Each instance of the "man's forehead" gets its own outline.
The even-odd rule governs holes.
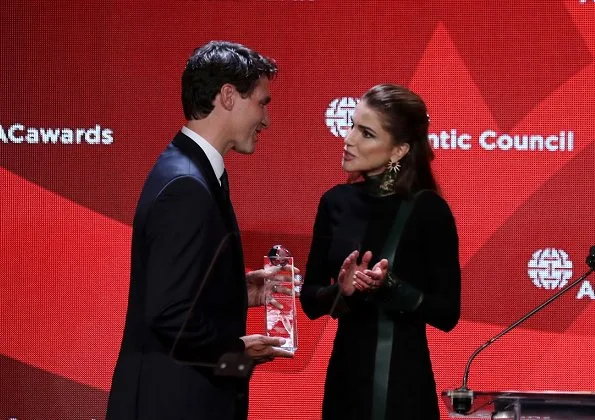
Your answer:
[[[253,92],[253,96],[257,97],[258,100],[266,100],[266,102],[269,102],[271,98],[271,95],[269,86],[269,82],[268,78],[264,77],[260,79],[259,80]]]
[[[270,95],[269,86],[270,82],[268,78],[266,77],[261,77],[257,83],[256,88],[261,90],[266,94]]]

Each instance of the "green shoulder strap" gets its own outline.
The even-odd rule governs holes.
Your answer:
[[[393,338],[394,334],[394,322],[384,311],[379,308],[378,313],[378,333],[375,357],[375,364],[373,380],[372,420],[385,420],[386,414],[386,406]],[[392,271],[397,248],[403,231],[407,221],[413,209],[418,193],[412,199],[402,201],[380,257],[388,259],[388,272]]]

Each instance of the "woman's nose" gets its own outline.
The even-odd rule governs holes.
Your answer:
[[[344,143],[347,144],[352,145],[353,143],[353,137],[352,135],[354,131],[353,128],[349,128],[347,133],[345,137],[344,138]]]

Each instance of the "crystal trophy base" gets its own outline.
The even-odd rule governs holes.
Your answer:
[[[293,257],[284,257],[280,258],[273,256],[264,256],[264,268],[267,269],[277,266],[282,268],[265,281],[265,309],[266,335],[272,337],[280,337],[285,339],[285,343],[278,348],[289,351],[295,352],[297,348],[296,311],[295,290],[294,286],[295,282],[295,273]]]

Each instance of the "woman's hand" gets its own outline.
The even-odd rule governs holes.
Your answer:
[[[339,272],[337,281],[341,292],[344,296],[351,296],[355,291],[355,282],[353,277],[355,273],[357,266],[357,259],[359,255],[359,251],[356,250],[351,253],[347,257],[344,261]]]
[[[338,276],[338,282],[341,292],[345,296],[351,296],[357,290],[362,292],[372,290],[380,287],[383,283],[388,271],[388,262],[385,258],[375,264],[372,269],[367,269],[372,257],[372,251],[366,251],[363,256],[360,264],[356,264],[359,256],[359,251],[353,251],[344,261]]]
[[[388,259],[383,259],[376,263],[371,270],[365,269],[362,271],[356,271],[354,274],[354,287],[363,292],[377,289],[384,284],[388,274]],[[371,257],[371,251],[370,253],[370,259]]]

